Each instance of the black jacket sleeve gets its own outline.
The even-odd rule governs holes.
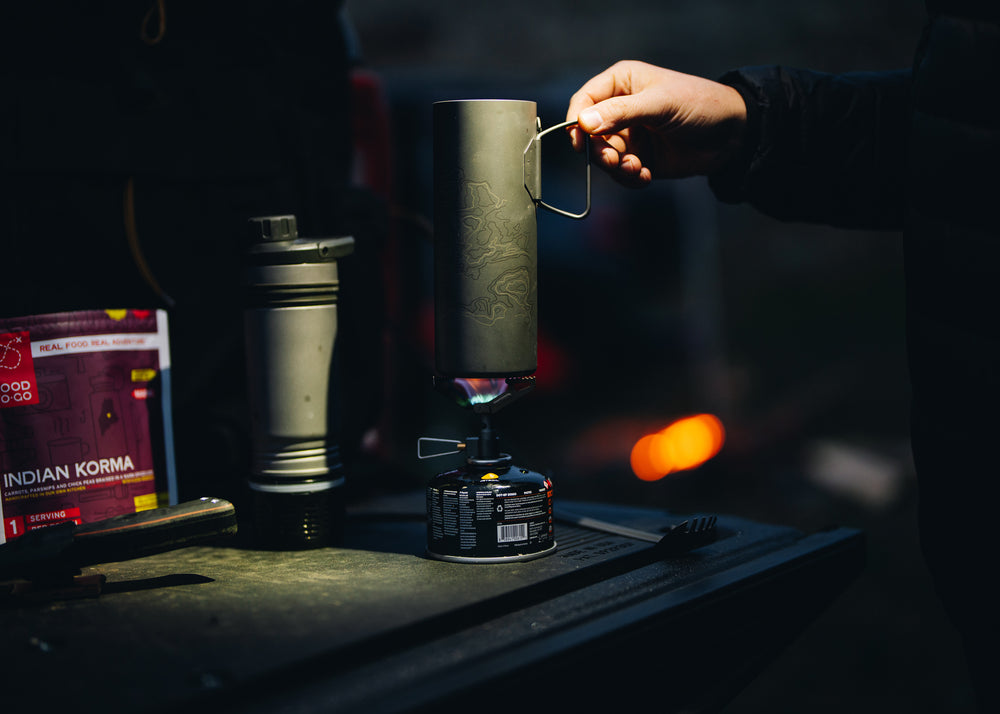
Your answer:
[[[710,177],[710,185],[720,200],[731,203],[746,202],[777,219],[821,223],[850,228],[897,229],[902,227],[905,190],[907,129],[910,106],[911,71],[855,73],[837,75],[779,67],[753,67],[732,71],[719,80],[740,92],[748,108],[747,139],[744,151],[721,173]]]

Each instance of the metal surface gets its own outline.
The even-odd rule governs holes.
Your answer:
[[[558,526],[559,550],[549,557],[514,564],[469,566],[431,560],[424,555],[423,493],[380,499],[353,511],[344,547],[282,553],[234,547],[196,547],[85,571],[108,576],[101,597],[0,612],[5,708],[31,707],[49,693],[56,672],[60,691],[73,698],[74,711],[172,711],[187,709],[244,712],[365,712],[426,710],[475,701],[477,710],[499,711],[512,680],[536,705],[592,708],[619,701],[625,685],[633,702],[654,694],[660,711],[696,711],[733,693],[849,583],[864,563],[863,540],[859,532],[842,529],[807,535],[793,529],[722,517],[719,541],[677,558],[660,559],[651,543],[569,526]],[[679,516],[661,511],[574,503],[573,512],[651,532],[676,522]]]

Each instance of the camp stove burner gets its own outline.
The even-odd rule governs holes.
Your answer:
[[[554,552],[556,548],[553,518],[553,486],[551,480],[539,473],[513,465],[510,455],[500,452],[499,439],[493,429],[491,414],[483,411],[481,428],[478,437],[469,437],[464,442],[422,437],[418,442],[418,456],[426,459],[466,451],[465,466],[439,474],[429,481],[426,491],[427,517],[427,555],[440,560],[467,563],[493,563],[531,560]],[[455,448],[451,451],[423,453],[424,444],[448,444]]]

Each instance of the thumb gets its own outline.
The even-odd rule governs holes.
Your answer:
[[[639,122],[647,118],[640,95],[628,95],[610,98],[581,111],[578,118],[578,126],[589,134],[609,134]]]

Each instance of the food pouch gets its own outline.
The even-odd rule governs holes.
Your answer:
[[[68,312],[0,320],[0,543],[55,522],[71,520],[79,524],[176,503],[170,406],[170,369],[167,318],[165,311],[123,309]]]

